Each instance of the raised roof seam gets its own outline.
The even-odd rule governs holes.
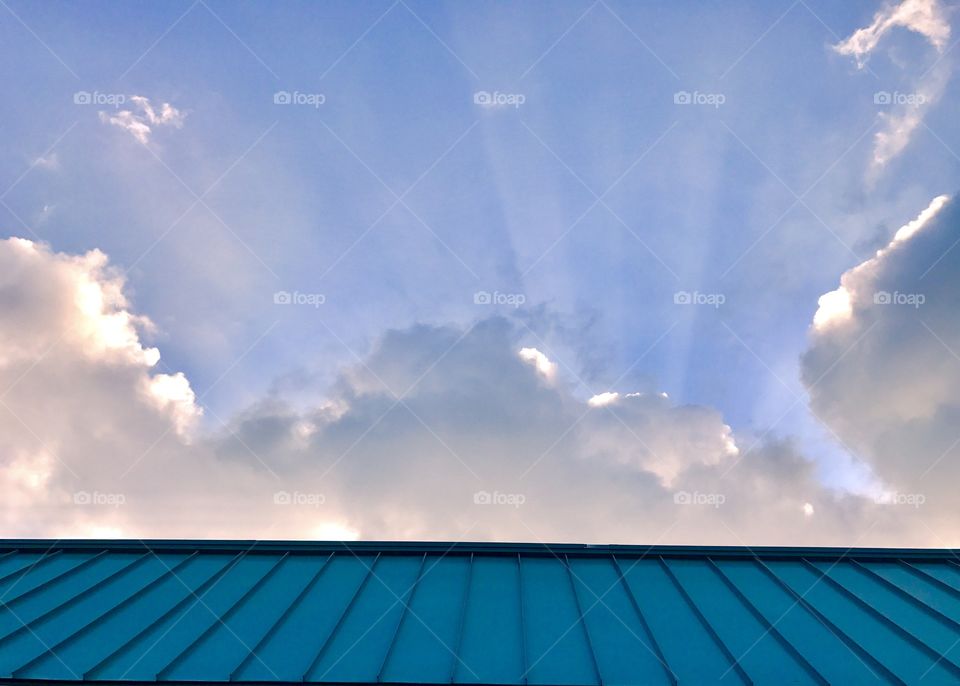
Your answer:
[[[740,663],[739,658],[735,658],[731,651],[710,623],[666,562],[662,557],[658,557],[659,562],[669,578],[715,643],[730,663],[728,669],[719,678],[723,677],[733,669],[748,685],[754,683]]]
[[[178,665],[213,633],[221,625],[242,644],[249,649],[229,626],[227,622],[233,615],[276,571],[289,556],[285,553],[277,560],[235,601],[222,614],[218,615],[205,603],[200,602],[214,617],[214,621],[210,623],[204,631],[177,655],[165,666],[157,672],[156,681],[165,680],[166,675]]]
[[[828,572],[822,572],[823,578],[826,582],[850,600],[856,605],[888,627],[899,636],[923,652],[927,653],[935,660],[934,664],[941,661],[956,676],[960,676],[960,667],[954,661],[932,647],[921,639],[905,629],[882,612],[865,601],[840,582],[830,576]],[[815,572],[821,573],[819,569],[804,559],[802,562]]]
[[[309,681],[309,677],[320,661],[325,652],[359,596],[374,574],[374,570],[381,556],[377,554],[373,561],[369,566],[361,560],[357,559],[365,566],[367,571],[358,585],[355,591],[341,613],[336,622],[320,646],[315,656],[304,673],[301,681]]]
[[[398,602],[403,606],[391,639],[387,646],[380,668],[377,673],[377,682],[381,682],[384,670],[385,670],[394,647],[400,634],[401,629],[408,614],[412,612],[409,607],[412,603],[414,599],[416,591],[424,574],[425,566],[427,558],[427,553],[423,554],[413,585],[404,593],[405,600],[397,597]]]
[[[678,677],[668,663],[660,645],[639,604],[626,578],[625,573],[619,560],[615,555],[611,555],[610,558],[615,566],[618,574],[618,582],[622,585],[631,604],[640,621],[651,641],[655,655],[664,668],[668,679],[673,686],[677,686],[678,682]],[[637,564],[642,558],[641,556],[633,565]]]
[[[462,645],[463,637],[470,597],[473,574],[474,560],[474,554],[471,552],[469,560],[465,583],[464,592],[462,599],[456,639],[450,673],[450,683],[454,683],[458,666],[462,661]]]
[[[796,603],[805,608],[824,627],[840,640],[863,665],[879,679],[873,668],[864,661],[863,657],[870,661],[886,677],[894,682],[905,686],[904,682],[878,659],[870,653],[850,636],[839,628],[815,607],[802,595],[798,593],[788,584],[784,581],[758,557],[755,562],[775,583],[793,597]]]
[[[568,559],[565,555],[562,561],[563,565],[566,569],[568,579],[575,603],[579,622],[583,631],[591,658],[591,661],[598,684],[602,686],[604,683],[597,659],[596,654],[586,621],[586,617],[580,600],[576,582]],[[588,613],[596,604],[596,603],[588,609]],[[598,603],[602,602],[602,598],[598,598]]]
[[[321,563],[316,571],[297,595],[267,630],[255,645],[235,668],[230,673],[229,680],[234,681],[238,673],[242,671],[255,656],[263,662],[259,657],[258,652],[270,639],[284,622],[292,611],[315,585],[335,554],[331,552]]]
[[[794,608],[789,608],[774,622],[770,622],[766,617],[729,577],[710,557],[706,558],[708,565],[721,580],[733,593],[748,610],[765,628],[764,633],[751,645],[751,649],[762,640],[764,636],[768,634],[773,635],[776,639],[800,664],[809,675],[822,684],[829,686],[829,682],[802,654],[791,642],[787,640],[776,627],[777,623]]]
[[[177,579],[187,590],[187,594],[161,615],[159,619],[143,628],[85,672],[83,676],[85,680],[95,679],[94,675],[136,641],[152,629],[154,625],[164,622],[168,618],[178,612],[183,605],[189,601],[191,597],[196,598],[195,603],[199,601],[200,594],[205,592],[213,586],[231,569],[243,558],[243,553],[237,554],[222,567],[197,586],[196,590],[190,589],[176,576],[175,571],[186,564],[199,553],[195,553],[170,568],[151,584],[147,588],[158,584],[163,580],[171,576]],[[125,677],[127,672],[120,676]]]

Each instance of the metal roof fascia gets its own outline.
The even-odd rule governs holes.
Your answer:
[[[763,546],[650,546],[607,544],[459,542],[333,541],[273,540],[190,540],[72,539],[56,541],[45,539],[0,539],[0,551],[62,550],[66,551],[135,550],[171,551],[236,552],[244,549],[254,553],[289,552],[293,554],[342,551],[381,555],[433,552],[448,552],[454,554],[480,553],[489,555],[600,556],[614,554],[624,557],[653,555],[667,558],[704,557],[753,559],[756,555],[768,560],[805,558],[816,559],[915,559],[919,560],[952,558],[960,560],[960,549],[912,548],[862,548]]]

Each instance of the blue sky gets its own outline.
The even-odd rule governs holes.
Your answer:
[[[141,338],[162,351],[162,371],[185,373],[212,429],[268,397],[303,408],[325,401],[344,368],[367,356],[388,331],[423,325],[464,327],[497,313],[514,322],[520,344],[539,349],[559,366],[559,376],[581,400],[604,391],[666,392],[674,404],[715,407],[736,433],[792,437],[838,484],[850,478],[839,443],[810,412],[799,366],[819,296],[836,288],[842,273],[869,258],[935,197],[959,186],[957,95],[944,85],[903,149],[877,169],[870,165],[877,138],[897,105],[877,104],[876,93],[915,94],[956,56],[913,27],[893,28],[863,68],[836,47],[886,7],[872,0],[846,2],[550,3],[310,2],[31,3],[5,0],[0,12],[1,71],[8,95],[0,102],[3,235],[44,241],[56,252],[76,254],[99,248],[124,275],[131,309],[155,322]],[[139,117],[134,95],[178,112],[176,122],[153,123],[145,141],[108,119],[125,110]],[[323,295],[320,306],[275,304],[278,291]],[[521,299],[522,305],[474,303],[480,290]],[[704,297],[714,304],[677,304],[678,292]],[[502,107],[478,104],[481,91],[506,100]],[[76,93],[92,93],[101,103],[77,104]],[[296,102],[275,102],[282,91]]]

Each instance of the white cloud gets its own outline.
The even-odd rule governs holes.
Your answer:
[[[0,512],[0,527],[12,531],[83,533],[105,525],[119,531],[127,517],[122,508],[74,507],[71,497],[78,492],[123,493],[116,476],[140,456],[154,451],[161,461],[168,461],[185,445],[180,431],[188,428],[184,413],[199,413],[185,378],[153,373],[160,353],[141,342],[141,336],[153,328],[148,318],[131,313],[122,275],[109,266],[107,257],[96,249],[82,255],[57,254],[45,245],[17,238],[0,241],[0,479],[7,505]],[[175,468],[183,481],[191,473],[184,462]],[[151,489],[152,476],[140,488]]]
[[[615,403],[619,397],[619,393],[615,392],[604,392],[602,393],[596,394],[588,399],[588,404],[592,407],[603,407],[603,406]]]
[[[525,347],[520,349],[518,354],[520,359],[533,365],[544,378],[551,380],[556,377],[557,365],[548,358],[545,354],[533,347]]]
[[[131,99],[141,110],[143,115],[150,124],[159,125],[171,125],[177,128],[182,127],[185,115],[168,103],[162,103],[159,115],[155,110],[148,98],[141,96],[132,96]]]
[[[154,127],[169,126],[176,128],[182,128],[186,114],[175,108],[168,103],[162,103],[159,114],[147,98],[142,96],[133,96],[129,99],[134,103],[135,110],[119,110],[115,113],[104,111],[99,111],[99,117],[102,122],[116,126],[127,131],[143,144],[148,143]]]
[[[938,102],[945,91],[952,72],[952,64],[939,58],[932,66],[921,65],[916,68],[921,75],[913,81],[912,92],[905,94],[902,102],[890,103],[887,111],[878,112],[877,117],[881,125],[874,137],[874,149],[869,178],[874,179],[881,170],[907,147],[914,133],[922,123],[928,109]],[[887,6],[877,13],[869,26],[859,29],[833,48],[839,54],[853,57],[861,69],[865,67],[869,58],[877,49],[882,39],[895,28],[903,28],[924,36],[941,56],[950,37],[951,30],[946,10],[938,0],[904,0],[899,4]]]
[[[878,12],[869,26],[859,29],[846,39],[833,47],[839,54],[853,56],[862,68],[883,37],[898,26],[923,35],[937,50],[942,52],[950,36],[950,27],[945,10],[938,0],[904,0],[896,5],[891,4]]]
[[[188,436],[202,415],[202,411],[196,403],[196,397],[188,381],[181,371],[174,374],[156,374],[144,379],[144,393],[157,407],[161,411],[168,411],[172,416],[177,432],[184,436]]]
[[[910,518],[916,513],[823,488],[812,465],[786,441],[767,441],[744,453],[736,445],[756,440],[748,433],[736,435],[715,408],[674,404],[661,393],[619,394],[614,402],[580,399],[558,378],[560,366],[532,347],[518,355],[520,331],[501,317],[483,320],[467,331],[451,326],[420,326],[386,332],[360,364],[341,370],[318,407],[296,410],[279,398],[264,398],[214,431],[197,432],[200,408],[185,375],[155,373],[156,352],[140,340],[150,329],[149,319],[133,313],[121,278],[98,251],[76,256],[59,254],[42,245],[16,239],[0,242],[0,479],[7,505],[0,512],[0,531],[11,536],[273,537],[575,540],[597,542],[857,544],[932,543],[932,535]],[[938,531],[955,542],[956,516],[942,508]],[[518,505],[483,504],[482,493],[495,493]],[[927,234],[926,227],[903,240],[908,247]],[[385,384],[408,391],[400,403]]]
[[[851,321],[855,302],[860,307],[872,305],[875,292],[871,285],[882,262],[888,253],[899,248],[932,220],[949,201],[949,196],[941,195],[933,199],[928,206],[917,217],[898,229],[890,243],[878,251],[875,256],[846,272],[840,278],[840,287],[821,296],[818,301],[819,306],[814,316],[813,325],[815,330],[824,331],[831,327]]]
[[[96,249],[82,255],[53,254],[47,246],[26,239],[13,238],[0,242],[0,290],[6,297],[3,308],[4,326],[0,331],[0,366],[33,360],[43,355],[57,355],[67,348],[92,361],[119,361],[147,367],[155,365],[159,358],[159,350],[141,345],[138,331],[149,331],[154,327],[148,318],[131,314],[124,290],[124,278],[108,266],[107,256]]]

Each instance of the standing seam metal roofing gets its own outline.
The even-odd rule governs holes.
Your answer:
[[[917,550],[598,546],[506,544],[0,540],[0,680],[58,682],[190,682],[571,685],[632,684],[960,684],[960,558],[951,550]]]

